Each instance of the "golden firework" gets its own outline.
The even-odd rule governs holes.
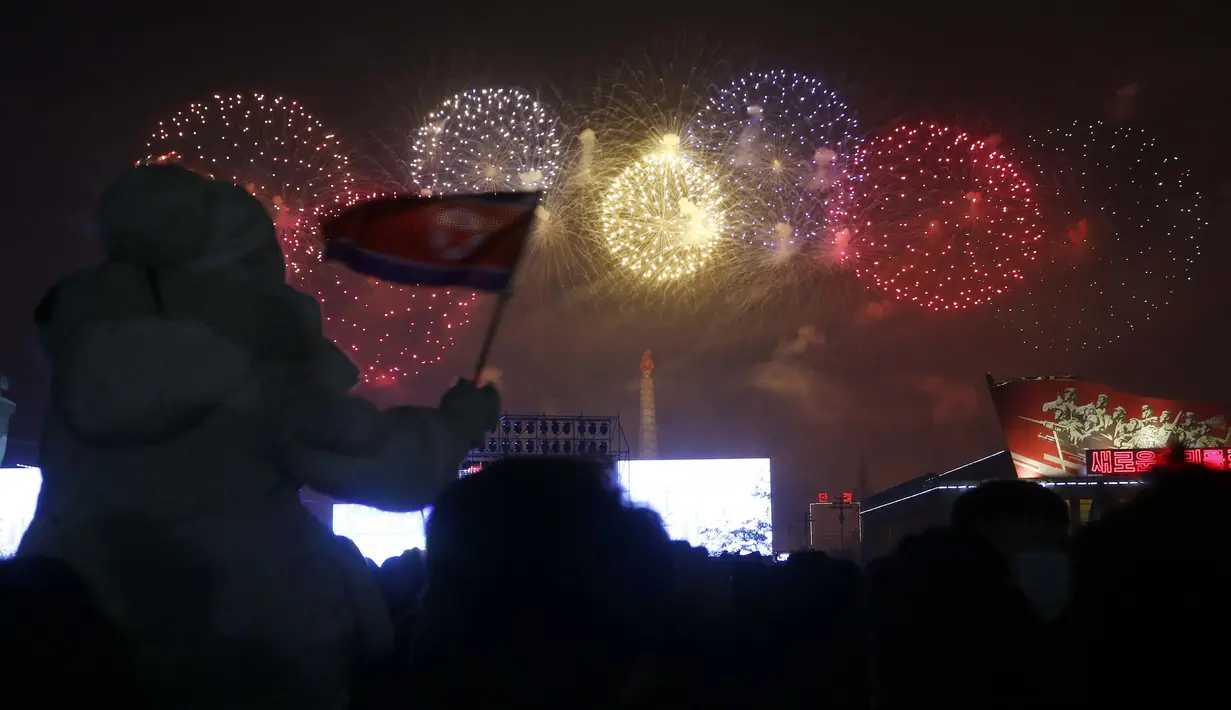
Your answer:
[[[710,259],[726,228],[727,214],[719,182],[700,165],[680,153],[678,136],[665,136],[659,149],[645,156],[619,174],[603,198],[600,210],[603,230],[611,252],[623,266],[645,279],[660,280],[676,279],[693,274]]]

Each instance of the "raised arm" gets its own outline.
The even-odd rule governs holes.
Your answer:
[[[481,443],[487,430],[498,421],[500,398],[493,387],[478,388],[472,381],[462,381],[446,394],[439,408],[401,407],[381,412],[364,399],[323,389],[308,393],[297,402],[292,417],[294,424],[287,450],[289,468],[302,483],[336,499],[391,511],[415,511],[431,504],[440,491],[456,479],[460,464],[470,450]]]

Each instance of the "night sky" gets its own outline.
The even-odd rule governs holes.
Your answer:
[[[738,70],[780,67],[832,81],[870,129],[904,117],[956,121],[972,129],[1012,137],[1074,120],[1127,117],[1154,132],[1197,170],[1195,188],[1209,194],[1204,262],[1196,270],[1184,305],[1119,347],[1081,353],[1027,350],[991,309],[953,316],[885,307],[853,284],[841,294],[787,299],[792,305],[733,315],[714,309],[575,308],[528,288],[514,303],[492,359],[504,372],[507,410],[621,415],[627,437],[635,444],[639,355],[646,347],[655,350],[660,452],[663,457],[771,456],[779,533],[799,538],[804,505],[819,490],[850,490],[861,451],[870,465],[874,489],[956,466],[1004,446],[982,381],[985,370],[1001,377],[1072,372],[1140,393],[1231,402],[1231,381],[1225,375],[1225,270],[1231,143],[1221,135],[1231,116],[1225,83],[1231,43],[1207,33],[1221,26],[1210,3],[1206,17],[1170,2],[1130,11],[1105,2],[1075,12],[1056,2],[1012,12],[960,3],[893,4],[832,2],[648,3],[388,3],[359,1],[348,3],[109,3],[104,10],[30,3],[5,19],[0,82],[6,108],[0,115],[0,364],[19,408],[11,433],[18,439],[36,440],[48,381],[34,342],[30,315],[40,295],[57,279],[100,258],[89,227],[92,204],[109,178],[144,154],[145,139],[158,120],[217,92],[259,91],[297,98],[363,155],[375,157],[417,125],[414,118],[451,93],[476,85],[517,85],[546,96],[581,97],[625,60],[644,64],[659,57],[718,56]],[[453,377],[471,368],[482,329],[471,325],[445,363],[381,400],[432,404]],[[1116,93],[1130,84],[1138,90],[1127,106]]]

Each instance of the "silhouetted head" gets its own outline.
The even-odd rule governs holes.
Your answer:
[[[285,263],[272,220],[260,202],[242,188],[225,181],[216,181],[176,164],[147,164],[128,169],[105,189],[96,212],[96,218],[105,254],[111,260],[134,263],[149,268],[176,268],[207,270],[227,266],[258,280],[281,283],[285,278]]]
[[[960,707],[1018,707],[1007,702],[1023,690],[1018,680],[1025,664],[1033,660],[1030,631],[1035,623],[1026,599],[1014,583],[1010,566],[988,541],[976,535],[949,528],[938,528],[905,539],[895,553],[881,561],[870,581],[869,614],[874,646],[876,683],[882,704],[887,708],[937,706]],[[937,684],[934,680],[945,675],[955,664],[963,669],[960,682]],[[938,639],[943,639],[945,653],[937,653]]]
[[[1051,620],[1058,618],[1068,606],[1071,592],[1069,561],[1066,548],[1069,522],[1068,508],[1064,500],[1053,492],[1029,481],[1013,480],[987,482],[961,496],[955,503],[951,520],[955,529],[965,534],[981,538],[991,544],[1011,568],[1014,580],[1041,618]]]
[[[650,545],[666,547],[667,538],[657,518],[648,518],[626,505],[607,468],[598,462],[562,457],[510,457],[491,464],[478,473],[460,480],[441,495],[428,522],[426,559],[431,596],[441,599],[434,591],[448,590],[449,603],[481,604],[491,597],[506,598],[510,595],[535,599],[601,594],[613,576],[628,571],[621,568],[639,547]]]
[[[424,594],[420,646],[435,664],[476,669],[491,690],[503,686],[511,703],[552,690],[566,693],[593,686],[595,677],[615,673],[644,641],[669,593],[671,566],[669,541],[658,517],[627,507],[607,468],[595,462],[559,457],[521,457],[500,460],[450,486],[438,499],[427,527],[427,588]],[[451,688],[445,693],[478,692],[479,688]]]
[[[1225,523],[1231,504],[1231,481],[1225,472],[1189,465],[1157,472],[1150,485],[1130,500],[1083,529],[1076,542],[1075,627],[1085,630],[1080,648],[1090,655],[1084,660],[1095,674],[1122,672],[1124,658],[1141,658],[1141,669],[1152,677],[1183,677],[1182,684],[1100,684],[1098,706],[1164,704],[1177,707],[1198,703],[1220,691],[1224,664],[1221,654],[1202,652],[1211,639],[1223,639],[1231,628],[1225,610],[1227,582],[1231,569],[1226,552],[1231,546],[1231,530]],[[1164,652],[1159,649],[1194,649],[1190,652]]]
[[[982,537],[996,546],[1007,559],[1022,551],[1060,547],[1068,536],[1069,514],[1065,501],[1055,493],[1033,482],[1023,480],[988,481],[960,496],[955,502],[951,515],[951,523],[956,529]]]

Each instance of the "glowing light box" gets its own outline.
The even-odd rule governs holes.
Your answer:
[[[670,536],[718,552],[759,552],[770,555],[772,548],[770,459],[716,459],[712,460],[648,460],[620,461],[617,468],[619,482],[631,503],[654,509],[663,519]],[[351,539],[365,556],[379,563],[413,548],[426,548],[426,524],[431,512],[390,513],[359,505],[337,504],[333,506],[333,532]],[[41,485],[41,472],[36,468],[0,468],[0,558],[14,554],[34,514]]]
[[[335,504],[333,508],[334,532],[352,539],[364,555],[379,563],[390,557],[398,556],[408,549],[425,547],[425,524],[430,511],[403,514],[389,513],[358,505]],[[34,517],[42,480],[39,468],[0,468],[0,558],[12,556],[16,551],[25,532]]]
[[[404,513],[391,513],[360,505],[350,504],[334,504],[333,509],[333,533],[352,540],[364,556],[379,564],[390,558],[400,556],[406,551],[413,548],[426,549],[426,524],[431,512],[430,508],[420,512]]]
[[[36,468],[1,468],[0,473],[0,558],[12,556],[16,551],[25,532],[33,519],[41,486],[41,471]]]
[[[662,517],[671,537],[707,548],[711,553],[730,552],[772,554],[771,475],[769,458],[753,459],[671,460],[635,460],[618,462],[617,470],[620,484],[630,502],[653,509]]]

